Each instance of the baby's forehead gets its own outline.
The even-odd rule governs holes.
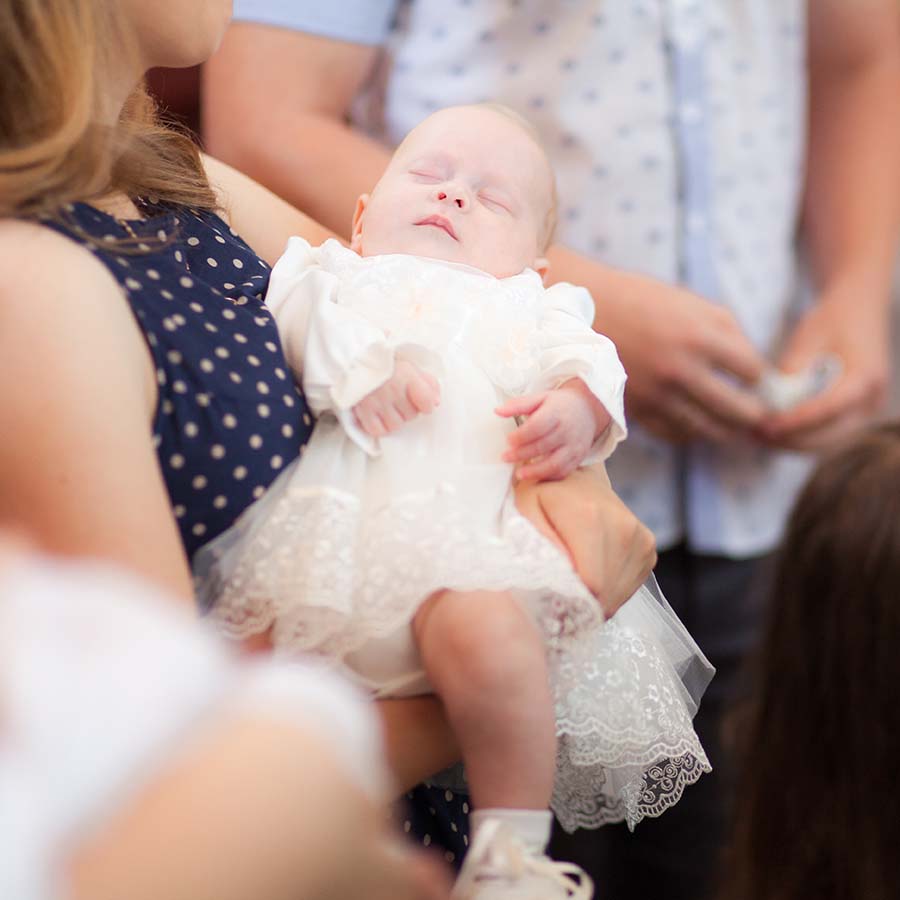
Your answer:
[[[524,126],[510,117],[490,108],[468,107],[455,107],[436,112],[424,119],[409,132],[398,148],[398,154],[411,147],[419,148],[440,147],[473,150],[486,150],[493,144],[509,145],[517,147],[523,144],[532,145],[538,157],[543,156],[543,150]]]
[[[394,154],[393,161],[401,164],[425,157],[449,164],[476,159],[501,172],[523,172],[541,182],[545,175],[549,183],[553,180],[552,170],[543,148],[527,127],[511,116],[488,107],[455,107],[432,114],[413,129],[400,144]]]

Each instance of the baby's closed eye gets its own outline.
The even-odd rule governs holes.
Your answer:
[[[427,170],[415,170],[410,172],[410,174],[418,183],[433,184],[439,183],[442,179],[442,178],[438,172]]]
[[[500,212],[510,213],[511,211],[506,200],[495,195],[483,192],[478,193],[479,200],[486,206],[491,209]]]

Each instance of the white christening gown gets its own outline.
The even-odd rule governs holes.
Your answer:
[[[511,486],[514,467],[500,460],[514,422],[495,415],[496,406],[509,398],[552,388],[578,375],[609,411],[613,421],[585,462],[606,458],[625,433],[623,398],[625,375],[612,342],[591,330],[594,308],[588,291],[564,283],[545,289],[534,270],[501,280],[470,267],[399,254],[364,258],[330,240],[317,249],[295,237],[273,271],[266,303],[274,310],[289,362],[319,418],[304,453],[228,531],[201,550],[194,562],[199,598],[228,632],[241,637],[271,628],[276,649],[324,655],[381,697],[428,692],[409,624],[420,604],[438,589],[513,591],[545,634],[556,712],[559,751],[553,809],[567,830],[662,813],[710,765],[690,722],[713,669],[653,585],[643,588],[605,623],[599,606],[563,554],[516,511]],[[400,357],[435,375],[441,386],[440,406],[379,440],[365,435],[353,420],[352,407],[387,380]]]

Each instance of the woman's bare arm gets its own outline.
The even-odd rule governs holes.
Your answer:
[[[192,595],[189,571],[152,444],[151,421],[156,403],[155,374],[150,355],[120,289],[106,269],[85,249],[47,228],[5,220],[0,223],[1,257],[16,261],[17,277],[0,283],[0,423],[0,522],[29,535],[41,546],[55,553],[106,558],[128,567],[188,602]]]
[[[336,235],[252,179],[226,164],[207,156],[204,161],[208,177],[222,204],[224,217],[231,227],[269,264],[273,265],[284,250],[290,236],[299,235],[314,245]]]
[[[397,900],[446,897],[447,879],[433,869],[426,873],[411,851],[389,844],[384,816],[342,772],[327,741],[312,733],[263,720],[236,721],[210,732],[165,765],[157,776],[98,831],[88,836],[73,852],[68,870],[73,900],[207,900],[242,900],[251,896],[276,900],[313,900],[361,896]]]

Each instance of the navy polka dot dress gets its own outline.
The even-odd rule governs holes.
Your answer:
[[[149,217],[124,223],[86,204],[74,204],[65,210],[68,229],[48,223],[84,243],[104,263],[123,288],[155,362],[159,396],[152,437],[188,558],[202,545],[228,528],[243,510],[262,494],[284,467],[295,458],[311,433],[312,419],[284,359],[274,321],[263,303],[270,269],[216,214],[143,206]]]
[[[137,205],[147,218],[123,222],[84,203],[66,206],[63,223],[48,219],[44,224],[81,243],[94,254],[119,282],[142,331],[155,364],[158,386],[158,403],[152,429],[159,462],[189,560],[203,544],[225,531],[299,453],[311,434],[313,420],[286,364],[273,318],[263,303],[271,269],[215,213],[167,208],[142,201]],[[467,843],[467,798],[423,785],[408,794],[400,822],[404,830],[427,846],[438,848],[449,863],[459,866]]]

